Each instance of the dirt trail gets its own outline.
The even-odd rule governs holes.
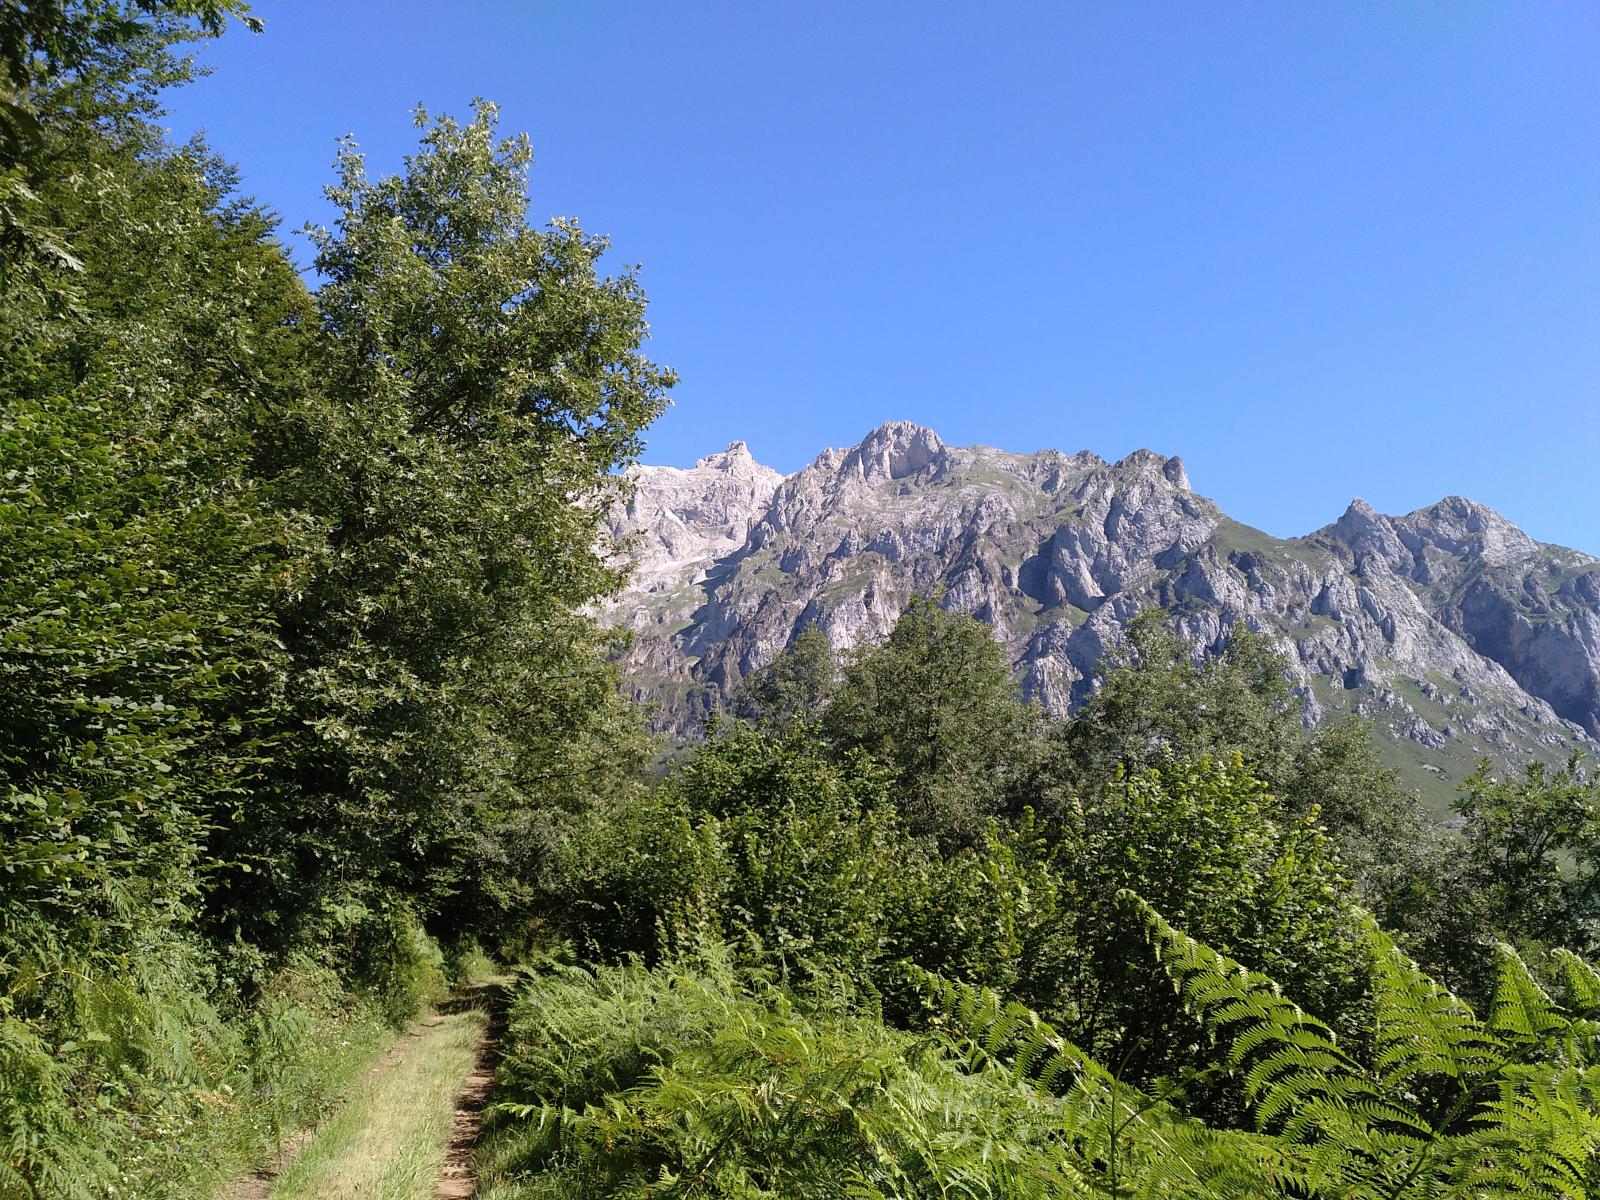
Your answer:
[[[275,1157],[235,1183],[222,1193],[218,1200],[266,1200],[275,1181],[315,1136],[321,1126],[320,1121],[303,1128],[282,1142]],[[397,1038],[383,1057],[366,1072],[363,1083],[377,1078],[400,1062],[426,1030],[438,1024],[441,1018],[438,1013],[433,1013],[418,1022]]]
[[[499,1040],[504,1024],[511,977],[492,979],[467,989],[400,1035],[377,1063],[367,1070],[362,1082],[367,1084],[399,1064],[428,1030],[440,1024],[445,1015],[468,1008],[484,1008],[490,1023],[473,1069],[456,1098],[450,1139],[436,1195],[437,1200],[459,1200],[473,1195],[476,1181],[472,1168],[472,1158],[499,1055]],[[302,1129],[282,1142],[275,1157],[222,1192],[218,1200],[267,1200],[273,1185],[323,1127],[320,1121]]]
[[[488,981],[461,999],[463,1003],[475,1003],[487,1010],[489,1022],[473,1071],[469,1074],[456,1098],[450,1137],[441,1174],[433,1200],[466,1200],[475,1194],[477,1182],[473,1156],[480,1136],[483,1110],[488,1101],[500,1055],[500,1045],[509,1001],[511,977]]]

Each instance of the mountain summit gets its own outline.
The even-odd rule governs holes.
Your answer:
[[[1352,710],[1374,718],[1390,759],[1420,786],[1455,779],[1482,755],[1509,761],[1600,748],[1600,559],[1538,542],[1485,506],[1454,496],[1404,516],[1385,516],[1357,498],[1337,521],[1303,538],[1278,539],[1229,519],[1215,503],[1193,492],[1182,460],[1141,449],[1111,464],[1090,453],[1010,453],[983,446],[951,447],[930,429],[898,420],[877,427],[853,448],[825,452],[787,478],[755,461],[742,441],[688,468],[636,467],[632,499],[612,514],[611,537],[637,564],[633,581],[606,614],[636,634],[625,664],[635,693],[658,704],[661,727],[689,735],[747,674],[773,659],[804,626],[815,625],[841,650],[886,636],[910,596],[940,592],[944,604],[989,622],[1009,652],[1025,693],[1054,711],[1068,711],[1091,689],[1095,668],[1132,616],[1151,604],[1168,609],[1199,653],[1214,652],[1240,620],[1282,648],[1293,665],[1307,723]]]

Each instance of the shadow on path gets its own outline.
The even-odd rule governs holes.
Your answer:
[[[434,1195],[435,1200],[465,1200],[475,1194],[477,1181],[474,1165],[474,1153],[480,1136],[483,1112],[493,1085],[514,977],[504,976],[486,980],[465,990],[442,1005],[440,1011],[446,1013],[478,1008],[487,1014],[488,1026],[473,1069],[456,1098],[450,1136],[440,1177]]]

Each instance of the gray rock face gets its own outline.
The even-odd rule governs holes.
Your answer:
[[[658,704],[660,727],[688,736],[745,675],[773,659],[805,625],[815,625],[839,650],[884,637],[911,596],[941,591],[945,605],[988,621],[1010,653],[1027,695],[1065,713],[1089,692],[1097,665],[1133,615],[1151,604],[1170,610],[1199,655],[1216,650],[1240,621],[1278,644],[1294,666],[1308,724],[1348,710],[1370,715],[1391,741],[1390,758],[1422,787],[1457,778],[1479,755],[1512,759],[1594,750],[1600,733],[1600,560],[1534,541],[1488,508],[1454,497],[1402,517],[1386,517],[1357,499],[1338,521],[1306,537],[1281,540],[1232,521],[1214,503],[1192,492],[1181,460],[1140,450],[1110,465],[1091,453],[1013,454],[985,447],[949,447],[930,429],[894,421],[845,451],[829,450],[787,479],[755,462],[742,442],[687,469],[638,467],[632,501],[612,515],[612,537],[637,563],[632,584],[606,611],[636,634],[626,664],[636,693]]]

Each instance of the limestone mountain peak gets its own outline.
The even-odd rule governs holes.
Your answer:
[[[741,439],[730,442],[722,452],[704,456],[697,460],[694,469],[713,470],[742,474],[758,474],[764,472],[778,473],[758,462],[754,457],[747,443]]]
[[[1158,473],[1170,483],[1184,491],[1192,490],[1183,460],[1177,456],[1166,457],[1145,447],[1132,452],[1113,464],[1113,469],[1120,471],[1143,472],[1149,471]]]
[[[944,443],[932,429],[905,421],[888,421],[870,431],[863,440],[844,454],[839,470],[855,469],[868,478],[900,479],[918,472],[935,463],[945,448]]]

